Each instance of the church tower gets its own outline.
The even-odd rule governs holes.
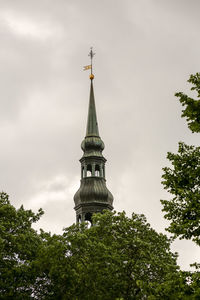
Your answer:
[[[80,187],[74,196],[75,207],[76,215],[76,222],[89,221],[91,222],[91,218],[93,213],[101,212],[105,209],[112,210],[113,197],[109,190],[108,190],[106,186],[105,171],[105,167],[106,159],[103,157],[102,152],[104,148],[104,144],[99,135],[99,131],[98,127],[94,96],[93,83],[94,76],[92,73],[92,59],[94,55],[92,48],[89,55],[91,59],[91,65],[85,67],[85,69],[91,69],[90,82],[90,92],[87,125],[86,131],[86,135],[81,145],[83,151],[83,155],[80,160],[81,166],[81,183]]]

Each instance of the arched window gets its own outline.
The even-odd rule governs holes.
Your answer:
[[[84,165],[81,170],[81,177],[84,178],[85,177],[84,172]]]
[[[89,163],[89,165],[87,165],[87,177],[93,176],[92,175],[92,167]]]
[[[104,165],[102,169],[103,175],[104,179],[105,177],[105,167]]]
[[[88,221],[91,225],[92,223],[92,213],[88,212],[85,214],[85,221]]]
[[[95,165],[95,176],[99,177],[100,175],[100,169],[99,165]]]
[[[87,225],[87,228],[90,228],[92,225],[92,213],[89,212],[85,214],[85,221]]]

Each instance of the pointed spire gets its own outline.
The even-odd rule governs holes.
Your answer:
[[[91,60],[91,64],[87,66],[84,67],[84,70],[86,70],[90,69],[91,71],[90,78],[91,82],[90,89],[90,97],[89,102],[88,117],[87,122],[86,137],[91,136],[99,137],[99,133],[97,119],[96,112],[94,95],[93,86],[93,81],[94,77],[93,72],[93,63],[92,65],[93,58],[95,54],[93,51],[93,49],[91,46],[90,51],[88,56],[89,56]]]
[[[89,103],[88,116],[87,123],[86,136],[99,136],[99,131],[98,127],[96,111],[94,95],[93,86],[93,81],[91,78],[90,95]]]
[[[83,70],[91,70],[90,79],[91,80],[90,87],[90,91],[89,104],[87,124],[86,135],[84,139],[81,144],[81,147],[83,151],[83,155],[80,160],[81,164],[81,183],[80,187],[74,196],[76,216],[77,223],[84,221],[88,221],[92,222],[92,218],[93,213],[102,213],[105,209],[112,210],[113,197],[109,190],[106,188],[105,167],[106,160],[103,156],[102,152],[104,149],[104,144],[99,135],[99,131],[98,127],[94,96],[93,83],[94,76],[92,70],[92,60],[94,53],[91,48],[89,55],[91,59],[91,65],[85,66]]]

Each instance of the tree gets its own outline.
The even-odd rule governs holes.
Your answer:
[[[185,278],[181,277],[176,262],[177,255],[170,252],[170,241],[164,234],[159,234],[154,230],[150,226],[143,215],[132,214],[131,218],[127,217],[124,212],[117,214],[107,211],[103,214],[98,214],[93,217],[93,226],[89,229],[86,224],[74,225],[64,230],[63,236],[59,236],[55,235],[47,238],[47,245],[40,257],[40,262],[41,268],[45,267],[47,275],[51,283],[51,297],[46,299],[110,299],[169,299],[173,295],[175,299],[182,299],[186,288]]]
[[[165,299],[193,299],[195,286],[187,283],[188,275],[179,271],[179,268],[176,263],[177,254],[170,251],[170,241],[164,234],[159,234],[151,228],[143,215],[132,214],[131,218],[127,217],[124,212],[118,214],[107,211],[103,214],[93,215],[93,226],[89,228],[86,222],[65,228],[63,235],[52,235],[41,230],[39,234],[30,226],[42,216],[42,209],[36,215],[30,210],[26,210],[22,207],[16,210],[10,203],[5,193],[0,193],[0,299],[34,299],[47,300],[74,299],[79,300],[118,299],[146,299],[150,300]]]
[[[177,155],[168,151],[167,157],[172,166],[163,168],[164,173],[162,174],[164,188],[174,196],[171,200],[161,200],[165,214],[165,218],[171,221],[170,226],[166,229],[170,232],[173,233],[175,237],[190,239],[194,240],[200,246],[200,237],[199,239],[200,231],[200,147],[189,146],[180,141]],[[179,93],[174,94],[178,97],[180,102],[185,109],[182,112],[182,117],[186,117],[189,129],[193,132],[200,132],[200,99],[196,100],[179,91]],[[188,81],[193,84],[191,90],[197,91],[197,97],[200,98],[200,73],[196,73],[195,75],[191,75]]]
[[[173,197],[171,200],[161,200],[165,214],[165,218],[169,220],[170,224],[167,230],[173,234],[174,238],[178,237],[181,239],[185,238],[188,239],[192,239],[196,244],[200,246],[200,147],[190,146],[180,141],[177,154],[168,152],[167,157],[171,164],[171,167],[167,167],[163,168],[162,183],[164,187]],[[188,128],[194,133],[200,132],[200,73],[196,73],[195,75],[191,75],[188,81],[193,84],[191,90],[197,92],[198,101],[181,92],[175,94],[184,108],[182,111],[182,117],[186,117],[188,124]],[[197,269],[193,272],[182,272],[182,275],[189,284],[185,286],[190,289],[189,295],[191,292],[190,299],[200,299],[200,265],[196,263],[192,265]]]
[[[34,289],[34,285],[37,278],[37,273],[32,268],[32,262],[37,256],[38,250],[41,244],[41,239],[34,229],[31,228],[32,224],[38,220],[43,213],[41,209],[36,215],[30,210],[24,210],[22,205],[17,211],[10,203],[7,194],[2,192],[0,195],[0,299],[30,299]]]
[[[191,239],[200,245],[200,147],[189,146],[180,141],[177,155],[170,152],[167,155],[168,160],[171,162],[172,166],[163,168],[164,174],[162,175],[164,188],[173,195],[173,198],[169,200],[161,200],[166,219],[170,220],[170,225],[167,230],[175,235],[173,236],[182,238]]]
[[[182,110],[182,117],[186,117],[188,124],[189,129],[193,132],[200,132],[200,78],[200,73],[196,73],[195,75],[191,75],[188,81],[188,82],[192,84],[192,86],[191,90],[193,91],[193,90],[197,92],[197,96],[199,99],[197,100],[196,100],[181,92],[175,93],[177,94],[174,95],[178,97],[180,102],[185,109]]]

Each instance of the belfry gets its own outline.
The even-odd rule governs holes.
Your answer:
[[[103,157],[102,152],[104,148],[104,144],[99,135],[99,131],[98,127],[94,96],[93,83],[94,76],[92,72],[92,59],[94,55],[92,48],[89,54],[91,61],[91,65],[85,67],[85,69],[91,69],[90,82],[90,91],[89,104],[87,124],[86,135],[81,145],[83,151],[83,155],[80,160],[81,166],[81,183],[80,187],[74,196],[75,207],[76,215],[76,222],[88,221],[92,222],[92,214],[94,213],[101,212],[105,209],[112,210],[113,197],[111,193],[106,186],[105,171],[105,167],[106,159]]]

